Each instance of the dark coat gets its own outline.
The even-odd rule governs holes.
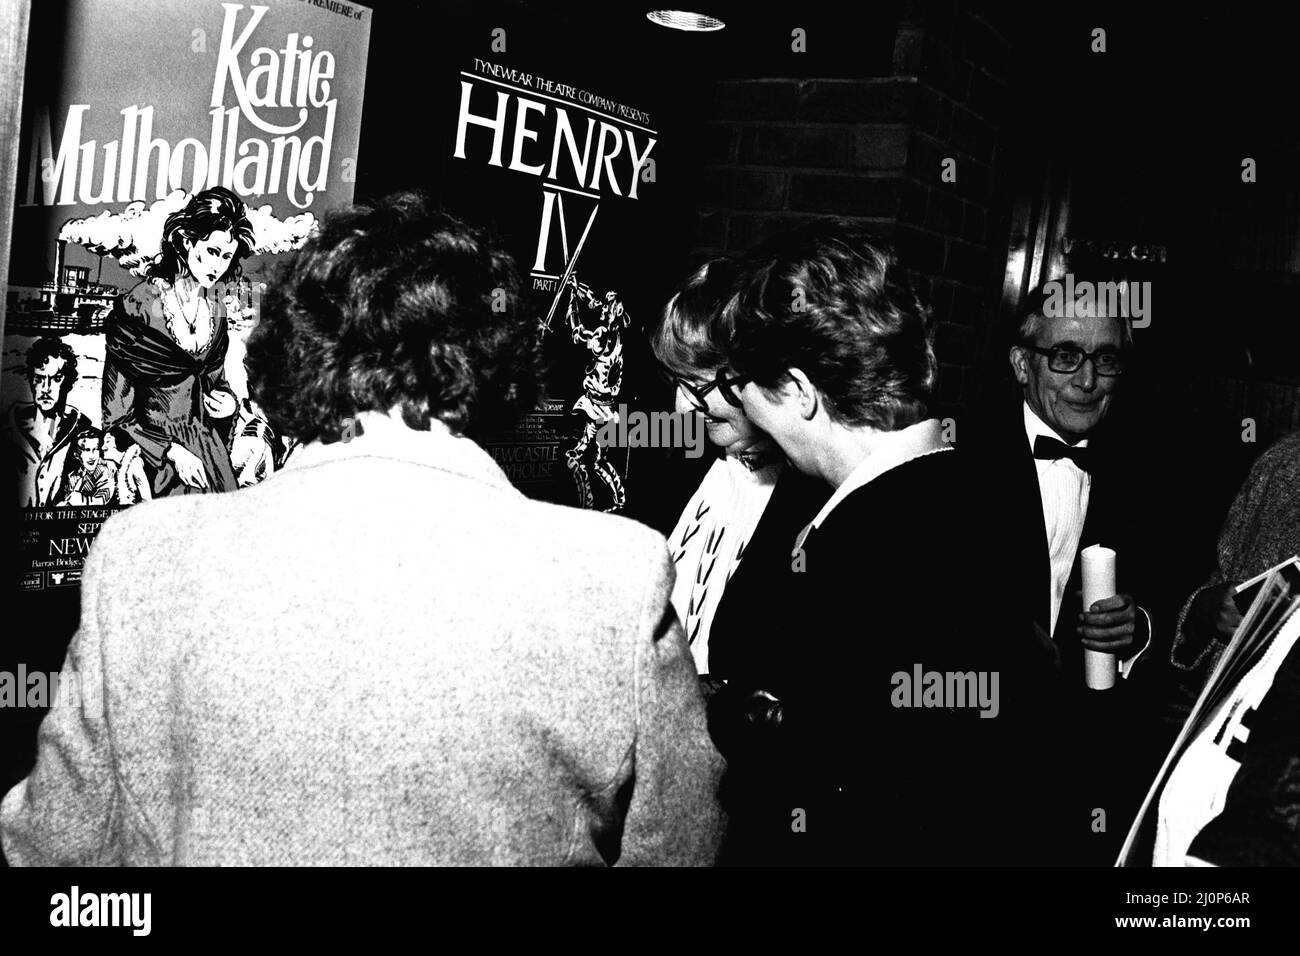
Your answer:
[[[744,682],[755,661],[754,648],[770,630],[772,605],[788,597],[787,590],[791,585],[793,545],[798,534],[817,514],[831,494],[831,488],[823,480],[804,475],[792,468],[787,468],[780,477],[757,525],[747,544],[741,561],[727,584],[710,628],[710,676],[724,680],[736,678]]]
[[[731,764],[722,795],[730,811],[729,861],[749,863],[932,865],[1012,862],[1024,845],[1007,827],[1028,820],[1028,788],[1018,782],[1022,730],[1034,722],[1024,688],[1036,688],[1028,634],[1011,634],[986,608],[995,587],[968,509],[963,507],[966,477],[955,453],[937,452],[894,468],[847,496],[805,541],[803,565],[786,560],[784,580],[775,582],[741,654],[726,658],[727,687],[713,699],[714,734]],[[925,671],[999,673],[998,717],[986,720],[975,707],[899,707],[896,674],[912,675],[918,665]],[[759,689],[781,702],[764,707]]]

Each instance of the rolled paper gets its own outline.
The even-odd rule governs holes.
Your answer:
[[[1082,605],[1086,612],[1095,602],[1113,596],[1117,593],[1115,573],[1116,553],[1113,549],[1097,545],[1086,547],[1081,553],[1082,569]],[[1108,690],[1114,686],[1118,670],[1116,655],[1084,648],[1085,683],[1091,689]]]

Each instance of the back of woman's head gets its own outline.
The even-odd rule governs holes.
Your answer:
[[[725,310],[726,303],[734,293],[739,271],[734,261],[724,258],[718,258],[705,263],[689,276],[680,289],[668,302],[650,337],[651,348],[659,362],[674,373],[684,375],[711,373],[726,362],[725,350],[731,337],[730,313]]]
[[[407,192],[326,216],[317,235],[284,263],[263,299],[261,319],[249,337],[246,360],[251,396],[278,432],[305,442],[338,440],[346,421],[362,411],[388,411],[396,406],[409,426],[426,430],[435,417],[459,434],[476,435],[505,424],[537,398],[538,346],[535,315],[524,301],[515,261],[483,231],[435,208],[421,194]]]
[[[771,237],[748,254],[738,295],[727,305],[734,334],[727,356],[731,366],[763,387],[774,388],[792,367],[802,370],[825,399],[832,419],[850,425],[895,431],[925,418],[937,373],[929,314],[912,292],[905,273],[893,255],[845,225],[832,221],[817,223]]]

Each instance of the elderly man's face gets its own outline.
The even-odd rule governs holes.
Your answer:
[[[1116,376],[1098,376],[1093,360],[1087,360],[1073,373],[1056,372],[1049,369],[1049,357],[1018,346],[1010,350],[1013,370],[1030,408],[1067,442],[1074,443],[1087,438],[1108,414],[1118,381]],[[1046,350],[1057,346],[1072,346],[1091,352],[1103,349],[1123,350],[1122,320],[1093,309],[1083,314],[1042,318],[1035,345]]]
[[[52,414],[61,401],[64,387],[66,360],[60,357],[50,357],[32,373],[31,385],[34,401],[38,409],[45,414]]]

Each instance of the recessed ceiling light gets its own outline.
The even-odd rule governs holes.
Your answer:
[[[724,29],[726,25],[723,21],[709,15],[679,10],[657,10],[646,13],[647,17],[650,21],[662,26],[672,29],[694,32],[710,32]]]

